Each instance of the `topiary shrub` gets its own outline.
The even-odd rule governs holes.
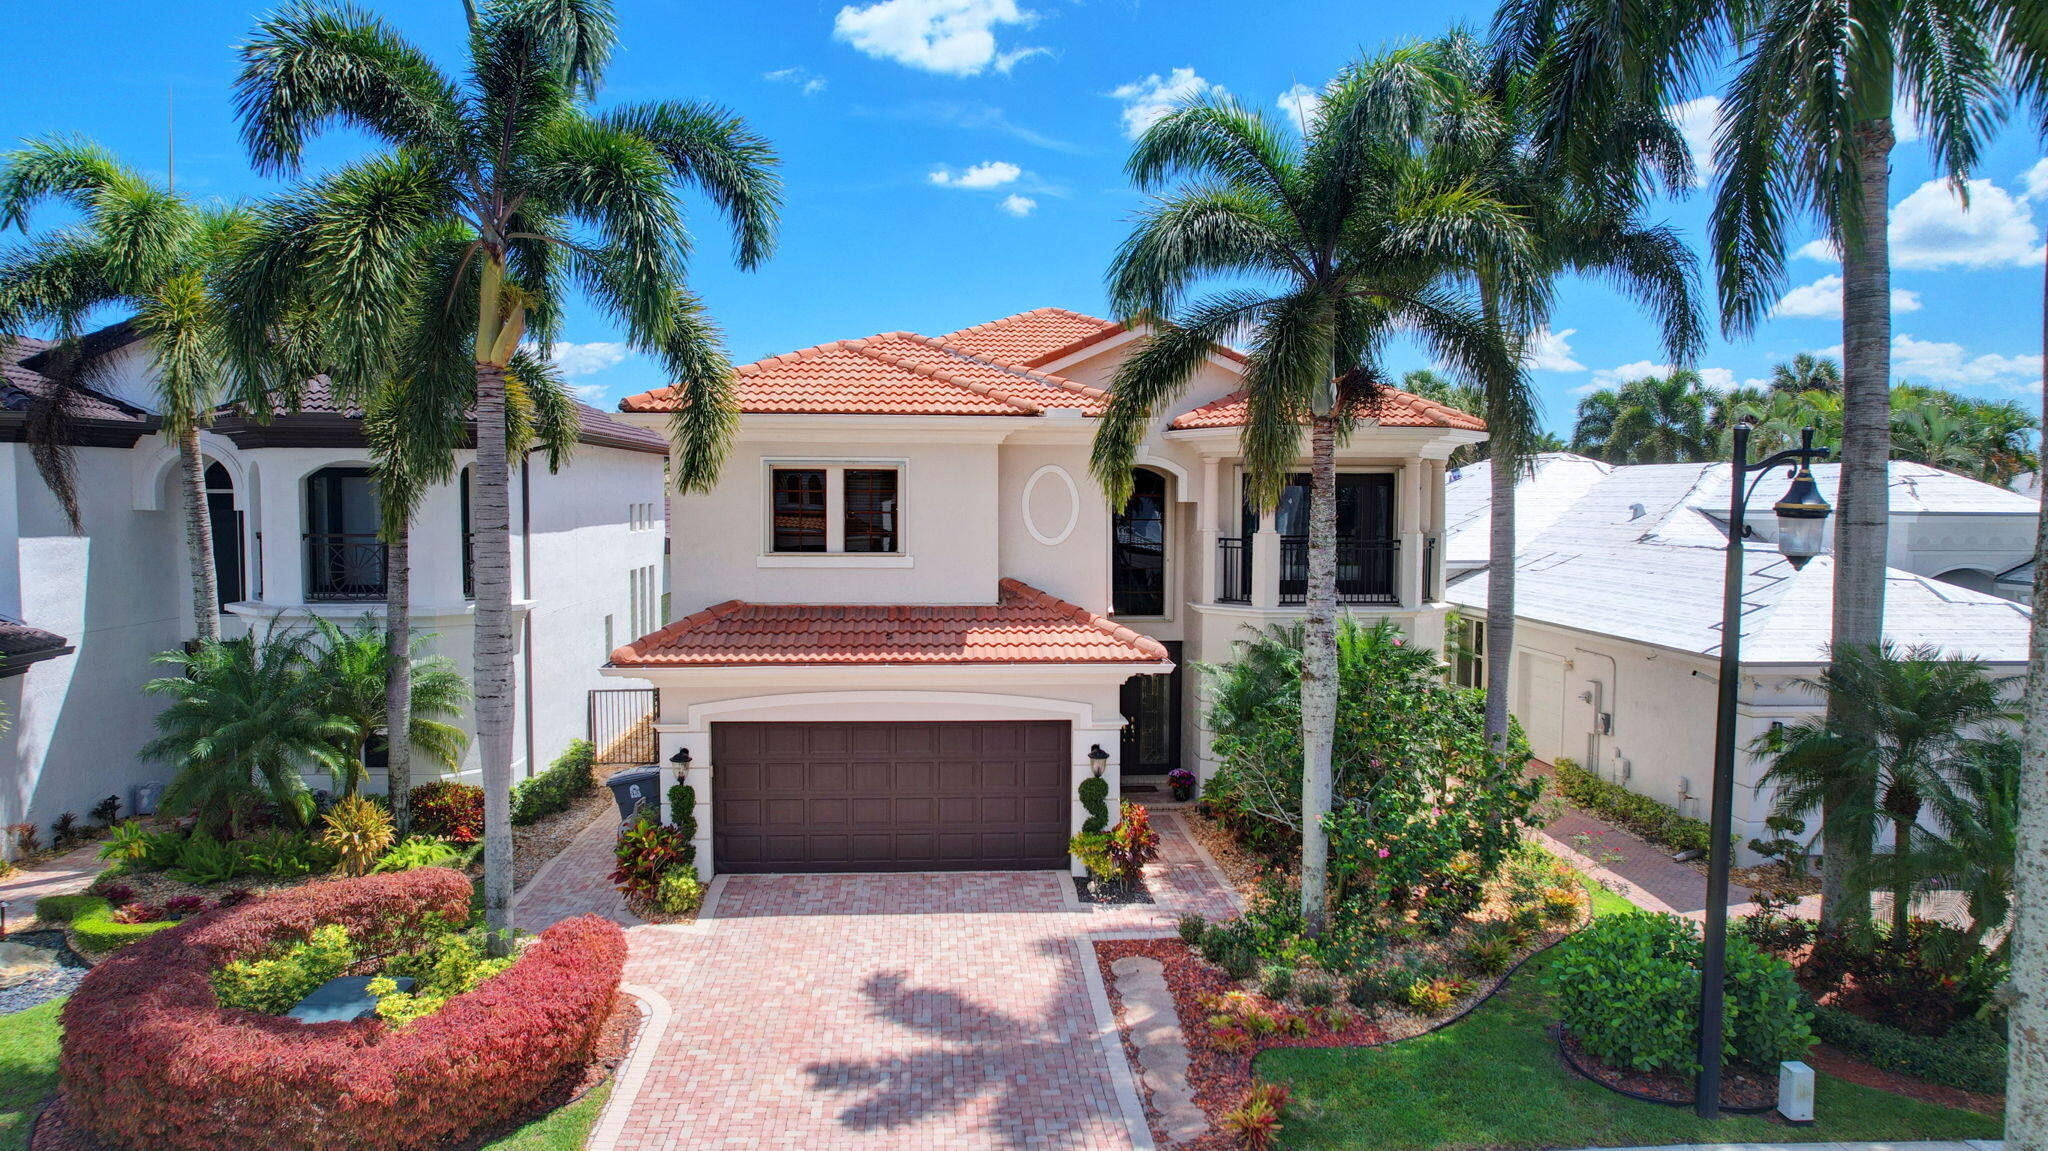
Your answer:
[[[1106,801],[1109,789],[1107,781],[1099,777],[1091,777],[1080,784],[1078,791],[1079,798],[1088,815],[1082,829],[1082,834],[1101,834],[1107,830],[1109,813]]]
[[[80,950],[97,953],[113,950],[175,925],[176,921],[167,919],[141,922],[123,922],[117,918],[118,910],[108,899],[96,895],[77,894],[44,897],[36,902],[37,916],[45,921],[70,924],[70,938]]]
[[[481,841],[484,827],[484,793],[481,787],[446,781],[418,785],[410,792],[411,828],[413,833],[441,838],[464,845]]]
[[[587,740],[573,740],[548,768],[540,774],[517,785],[513,790],[511,798],[512,822],[516,825],[527,825],[547,816],[568,810],[576,799],[594,790],[596,783],[594,776],[595,749]]]
[[[1701,948],[1698,926],[1672,915],[1641,912],[1601,917],[1560,945],[1552,975],[1566,1028],[1589,1055],[1612,1067],[1691,1074],[1698,1070],[1696,1046]],[[1785,961],[1762,953],[1740,936],[1730,935],[1727,947],[1727,993],[1724,1020],[1724,1061],[1768,1068],[1781,1061],[1800,1058],[1813,1043],[1811,1014]]]
[[[684,864],[694,865],[696,854],[695,840],[699,824],[694,812],[696,804],[696,794],[694,788],[680,781],[668,789],[668,797],[670,823],[676,827],[685,842]]]
[[[386,952],[467,919],[471,884],[461,874],[443,869],[308,884],[196,918],[128,948],[90,972],[62,1010],[61,1083],[73,1117],[109,1145],[183,1151],[255,1146],[278,1151],[408,1151],[441,1145],[519,1112],[570,1068],[585,1060],[614,1004],[626,949],[616,924],[589,916],[556,924],[529,945],[510,968],[402,1029],[377,1019],[315,1024],[221,1007],[210,979],[216,968],[304,940],[323,924],[341,924],[365,955]]]

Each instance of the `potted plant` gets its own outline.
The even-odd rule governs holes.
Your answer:
[[[1168,773],[1167,780],[1173,800],[1177,802],[1186,802],[1192,798],[1196,787],[1196,775],[1190,770],[1183,767],[1174,769]]]

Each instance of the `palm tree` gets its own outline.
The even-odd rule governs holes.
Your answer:
[[[1837,843],[1853,843],[1860,849],[1846,872],[1863,892],[1871,880],[1892,892],[1893,937],[1904,939],[1914,890],[1939,871],[1947,846],[1921,820],[1926,811],[1959,816],[1963,810],[1952,781],[1960,771],[1974,768],[1983,755],[1985,732],[2012,718],[2001,696],[2006,683],[1992,676],[1984,662],[1966,658],[1944,658],[1931,645],[1902,650],[1888,641],[1875,647],[1832,651],[1830,666],[1816,679],[1798,682],[1831,701],[1828,716],[1773,730],[1758,739],[1757,750],[1774,758],[1759,785],[1777,788],[1773,813],[1795,818],[1832,807]],[[1869,848],[1880,830],[1890,832],[1890,851],[1874,856]]]
[[[1773,366],[1769,387],[1774,392],[1802,393],[1812,391],[1837,392],[1841,391],[1841,372],[1839,364],[1832,358],[1803,352],[1794,355],[1790,361],[1779,363]]]
[[[405,662],[409,671],[409,711],[400,721],[410,738],[386,740],[393,753],[401,742],[424,753],[445,772],[457,768],[468,739],[451,720],[458,719],[470,697],[469,686],[447,657],[425,655],[427,636],[410,639],[410,657],[401,659],[394,641],[373,619],[367,618],[355,629],[344,629],[326,618],[314,617],[318,643],[309,653],[309,672],[318,683],[319,707],[339,724],[340,769],[333,775],[339,792],[354,796],[368,771],[367,750],[379,734],[397,730],[387,727],[386,695],[391,664]],[[403,787],[398,776],[390,775],[393,797]]]
[[[27,229],[29,212],[44,200],[60,200],[83,216],[82,221],[0,256],[0,337],[19,337],[38,325],[55,328],[59,342],[43,371],[58,385],[30,420],[38,469],[77,531],[81,525],[67,430],[80,387],[89,387],[108,368],[107,356],[119,345],[82,339],[88,314],[109,305],[127,308],[154,361],[153,380],[162,432],[177,447],[196,636],[204,642],[220,638],[218,589],[199,435],[232,378],[220,332],[220,315],[207,290],[212,269],[248,223],[238,209],[197,205],[144,178],[96,143],[48,137],[0,157],[0,225]]]
[[[1695,372],[1683,368],[1663,377],[1643,377],[1626,383],[1612,395],[1611,408],[1605,400],[1595,410],[1605,424],[1605,436],[1593,453],[1611,463],[1628,464],[1693,462],[1712,458],[1714,438],[1709,414],[1712,401]],[[1592,430],[1582,417],[1581,432]]]
[[[1154,328],[1119,367],[1094,444],[1090,467],[1115,507],[1127,499],[1136,451],[1156,415],[1181,392],[1216,346],[1241,340],[1251,347],[1244,379],[1249,414],[1241,436],[1248,498],[1258,508],[1274,507],[1302,453],[1302,425],[1309,425],[1310,511],[1304,654],[1300,672],[1304,759],[1302,901],[1312,928],[1324,918],[1328,860],[1323,818],[1330,808],[1336,695],[1335,450],[1357,402],[1383,379],[1377,353],[1395,332],[1412,332],[1455,371],[1494,380],[1513,370],[1506,351],[1449,279],[1473,274],[1483,259],[1509,270],[1526,262],[1527,236],[1509,209],[1473,187],[1468,173],[1445,168],[1423,137],[1429,118],[1453,97],[1452,85],[1429,49],[1411,46],[1350,66],[1335,81],[1300,144],[1265,115],[1214,94],[1184,103],[1151,126],[1136,144],[1126,170],[1141,188],[1183,181],[1145,209],[1108,274],[1111,304],[1126,319],[1153,319]],[[1195,284],[1212,275],[1256,281],[1190,300]]]
[[[1577,408],[1570,446],[1571,451],[1605,460],[1609,441],[1612,437],[1615,418],[1620,413],[1620,397],[1614,389],[1601,388],[1582,396]]]
[[[741,267],[758,265],[772,246],[779,195],[772,150],[737,118],[716,108],[671,102],[624,105],[599,114],[590,105],[616,38],[610,6],[602,1],[490,0],[470,7],[469,72],[459,84],[384,22],[351,7],[310,2],[262,21],[244,47],[237,86],[243,132],[256,167],[266,174],[295,174],[310,137],[343,122],[381,139],[392,151],[349,166],[292,198],[272,223],[297,220],[307,264],[327,271],[313,302],[341,345],[386,346],[398,282],[424,263],[444,274],[429,345],[436,356],[474,365],[475,712],[486,795],[485,912],[500,947],[511,920],[509,804],[513,701],[508,459],[505,431],[508,368],[528,329],[544,348],[552,345],[568,295],[577,290],[623,326],[629,344],[658,358],[687,398],[674,414],[675,480],[683,490],[701,490],[715,479],[736,420],[727,361],[715,329],[684,279],[690,244],[677,194],[685,185],[700,188],[731,219]],[[264,339],[297,299],[258,262],[232,285],[245,347]],[[361,387],[377,365],[343,365],[342,374]]]
[[[1971,921],[1968,932],[1973,942],[1981,944],[1990,933],[2009,924],[2014,906],[2021,766],[2021,741],[2012,732],[2001,730],[1985,736],[1954,762],[1952,784],[1936,812],[1947,834],[1934,868],[1946,887],[1966,893]],[[2010,955],[2012,935],[2006,934],[1998,949]]]
[[[170,700],[154,719],[159,735],[138,751],[141,758],[169,763],[177,771],[161,797],[166,812],[197,815],[206,826],[238,833],[243,819],[256,800],[266,798],[297,824],[306,825],[314,810],[302,776],[316,772],[338,776],[344,769],[346,724],[326,712],[320,682],[308,673],[307,633],[272,628],[261,636],[198,642],[192,649],[161,652],[155,659],[178,673],[149,681],[142,690]]]
[[[1614,5],[1592,0],[1505,0],[1496,25],[1510,55],[1535,67],[1546,138],[1605,149],[1611,109],[1627,102],[1667,105],[1689,98],[1730,52],[1737,56],[1714,152],[1721,179],[1709,221],[1724,329],[1731,336],[1748,333],[1772,311],[1784,288],[1795,219],[1810,215],[1842,256],[1844,430],[1837,504],[1832,639],[1836,652],[1874,645],[1882,638],[1888,510],[1890,302],[1887,214],[1895,103],[1909,100],[1940,167],[1959,186],[1976,161],[1981,137],[2002,97],[1996,18],[1980,0],[1920,0],[1916,3],[1853,7],[1831,0]],[[1823,921],[1867,918],[1869,908],[1852,905],[1841,851],[1829,850],[1823,863]]]

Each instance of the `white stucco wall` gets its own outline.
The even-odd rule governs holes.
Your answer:
[[[44,828],[64,811],[85,815],[105,795],[119,794],[126,811],[134,783],[169,776],[162,766],[137,762],[136,750],[153,735],[152,720],[159,707],[139,689],[163,670],[150,662],[154,653],[174,647],[187,634],[189,609],[182,569],[166,561],[182,550],[181,524],[170,512],[133,510],[127,450],[111,448],[77,448],[77,479],[84,531],[74,535],[22,444],[0,443],[0,545],[0,609],[69,639],[76,653],[34,664],[21,676],[0,681],[0,700],[13,718],[0,740],[0,824],[31,820]]]

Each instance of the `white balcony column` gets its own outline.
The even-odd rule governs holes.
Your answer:
[[[1258,529],[1253,538],[1251,603],[1254,608],[1279,608],[1279,587],[1281,568],[1281,538],[1277,530],[1276,515],[1272,508],[1260,512]]]
[[[1397,521],[1400,541],[1398,590],[1401,606],[1413,610],[1422,603],[1423,542],[1423,506],[1422,493],[1424,470],[1423,461],[1409,460],[1402,466],[1399,481]]]
[[[1218,529],[1217,484],[1218,462],[1212,457],[1204,459],[1194,515],[1195,529],[1196,568],[1199,580],[1195,597],[1198,602],[1210,602],[1216,599],[1219,591],[1218,544],[1220,533]]]

